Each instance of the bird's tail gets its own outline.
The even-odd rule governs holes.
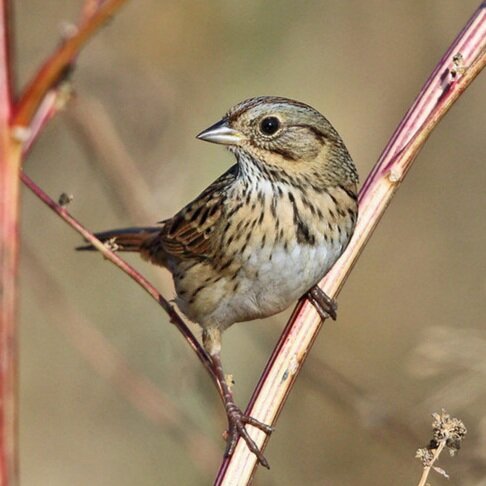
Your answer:
[[[155,236],[161,231],[161,226],[157,226],[153,227],[134,227],[111,230],[94,234],[102,242],[112,246],[112,249],[117,251],[138,252]],[[93,245],[87,244],[76,248],[76,250],[85,251],[91,251],[96,249]]]

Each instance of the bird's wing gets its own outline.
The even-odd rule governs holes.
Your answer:
[[[221,235],[217,230],[222,222],[223,213],[225,209],[225,201],[228,188],[234,183],[237,177],[238,169],[236,164],[215,181],[195,199],[170,219],[163,221],[163,228],[157,239],[157,244],[161,245],[167,255],[178,259],[207,258],[212,256],[215,248],[219,242]]]

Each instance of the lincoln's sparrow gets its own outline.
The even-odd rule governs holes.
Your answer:
[[[229,425],[226,454],[230,455],[234,450],[238,437],[242,436],[262,464],[268,467],[266,460],[246,431],[245,424],[251,424],[269,433],[271,428],[243,414],[235,404],[224,375],[220,357],[221,333],[233,323],[271,316],[283,310],[304,294],[311,300],[322,317],[335,317],[335,303],[315,285],[328,271],[345,249],[354,230],[357,214],[357,170],[340,136],[326,118],[310,106],[289,99],[273,97],[260,97],[247,100],[235,106],[217,123],[198,135],[199,139],[226,145],[236,158],[238,162],[172,218],[162,221],[158,226],[115,230],[97,234],[100,240],[113,242],[118,250],[140,252],[143,258],[167,268],[173,275],[177,295],[176,302],[183,313],[203,327],[203,345],[212,358],[214,369],[222,388]]]

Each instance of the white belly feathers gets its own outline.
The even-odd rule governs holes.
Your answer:
[[[240,321],[265,317],[276,314],[288,307],[290,303],[298,299],[324,276],[342,252],[342,245],[338,243],[334,245],[324,242],[315,246],[296,244],[286,249],[281,245],[274,247],[272,251],[272,259],[269,258],[269,248],[256,250],[242,268],[240,272],[240,284],[236,293],[223,299],[213,313],[212,319],[217,322]]]

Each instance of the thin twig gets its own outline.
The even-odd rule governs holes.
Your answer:
[[[439,445],[434,451],[433,456],[429,464],[423,468],[422,476],[421,477],[419,482],[417,486],[425,486],[426,484],[427,479],[432,468],[435,462],[436,462],[446,445],[446,441],[442,441]]]
[[[23,182],[44,202],[94,246],[110,261],[120,268],[145,289],[167,312],[172,322],[178,329],[194,351],[210,374],[220,394],[221,390],[213,372],[210,359],[206,352],[180,316],[162,295],[138,272],[126,262],[120,258],[94,237],[92,233],[75,220],[67,211],[53,200],[22,171],[20,176]],[[62,84],[58,84],[55,88],[48,89],[40,103],[39,108],[32,116],[32,123],[26,131],[25,136],[22,140],[24,157],[30,150],[43,129],[65,104],[66,100]],[[59,62],[54,54],[49,62],[56,64]],[[104,9],[108,3],[112,4],[111,0],[107,0],[103,5]],[[91,16],[91,22],[95,16]]]
[[[18,230],[19,172],[23,153],[21,145],[26,137],[25,127],[29,126],[38,109],[48,92],[60,79],[84,43],[125,1],[108,0],[88,19],[84,22],[76,33],[58,49],[54,55],[47,61],[30,84],[20,102],[14,106],[11,87],[12,67],[10,56],[9,20],[10,4],[9,0],[2,0],[0,4],[0,484],[12,486],[18,483],[17,434],[17,341],[16,318],[18,260]],[[49,119],[49,110],[42,115],[43,123]]]
[[[168,314],[171,321],[181,333],[209,373],[214,380],[219,390],[219,386],[213,371],[210,358],[171,304],[166,300],[148,280],[96,238],[93,234],[74,218],[69,213],[66,209],[58,204],[52,199],[28,176],[22,170],[21,175],[21,180],[31,191],[83,237],[88,242],[96,248],[104,257],[123,271],[147,292],[165,311]]]
[[[460,95],[470,84],[486,64],[486,2],[483,2],[442,58],[412,106],[398,127],[360,192],[360,215],[351,243],[344,254],[319,285],[331,297],[337,295],[393,196],[432,130]],[[278,342],[254,392],[246,413],[267,424],[274,424],[285,402],[322,325],[320,318],[312,306],[302,301],[297,307]],[[240,440],[232,457],[224,459],[215,481],[216,485],[246,484],[250,481],[257,464],[256,458]],[[251,435],[259,447],[264,448],[268,439],[267,435],[256,429],[251,429]]]
[[[210,358],[200,344],[197,339],[173,307],[158,291],[153,285],[131,266],[94,237],[92,233],[69,215],[68,211],[52,199],[23,172],[19,175],[23,183],[38,197],[85,238],[89,242],[93,244],[105,257],[126,273],[154,298],[165,310],[174,324],[189,344],[210,374],[221,395],[221,391],[213,371]],[[59,107],[64,105],[64,101],[60,104],[58,100],[60,89],[50,90],[41,104],[40,108],[34,117],[32,126],[28,131],[28,136],[23,143],[23,157],[27,155],[43,129],[52,118],[58,113]]]
[[[95,238],[91,232],[84,227],[71,216],[66,209],[62,207],[53,200],[22,171],[20,176],[24,184],[30,189],[54,211],[91,243],[110,261],[120,268],[145,289],[166,311],[170,318],[188,342],[212,377],[215,379],[209,356],[207,354],[183,320],[165,298],[137,271]],[[57,85],[56,87],[47,91],[40,103],[37,111],[33,114],[31,124],[28,128],[25,139],[23,139],[23,158],[27,155],[43,129],[65,104],[65,99],[62,85]],[[54,53],[50,62],[57,63]],[[111,1],[107,0],[103,7]],[[215,380],[216,386],[220,388]],[[91,15],[90,19],[95,18]]]

